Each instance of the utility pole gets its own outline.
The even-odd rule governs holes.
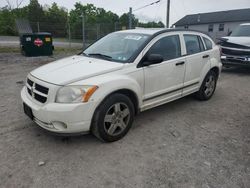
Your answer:
[[[167,10],[166,15],[166,28],[169,28],[170,12],[170,0],[167,0],[167,8],[166,12]]]
[[[83,51],[85,49],[85,45],[86,41],[85,40],[85,17],[83,12],[81,16],[82,18],[82,38],[83,42],[82,40],[83,44]]]
[[[129,10],[129,29],[132,29],[132,7],[130,7]]]

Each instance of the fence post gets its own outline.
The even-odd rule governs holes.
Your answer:
[[[68,23],[68,38],[69,44],[69,48],[71,48],[71,28],[69,20]]]
[[[130,7],[129,10],[129,29],[132,29],[132,7]]]

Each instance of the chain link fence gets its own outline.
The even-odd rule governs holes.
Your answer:
[[[118,31],[124,29],[126,29],[126,27],[117,22],[113,23],[101,23],[91,24],[87,23],[83,24],[82,22],[72,24],[68,23],[62,24],[46,22],[30,22],[31,27],[34,33],[35,32],[47,32],[51,33],[54,39],[54,41],[59,41],[70,44],[67,46],[71,47],[72,44],[78,43],[82,45],[83,46],[87,46],[91,44],[102,37],[112,32]],[[83,44],[83,40],[84,42],[86,44]]]

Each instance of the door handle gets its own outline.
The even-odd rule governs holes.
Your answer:
[[[208,55],[204,55],[203,58],[208,58],[210,56]]]
[[[181,62],[176,63],[176,66],[184,65],[186,63],[183,61]]]

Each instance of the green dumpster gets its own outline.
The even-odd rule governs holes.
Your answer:
[[[44,32],[42,33],[33,33],[23,34],[20,36],[20,40],[21,50],[22,54],[26,56],[49,56],[53,54],[54,47],[53,45],[52,36],[50,33],[46,33]]]

